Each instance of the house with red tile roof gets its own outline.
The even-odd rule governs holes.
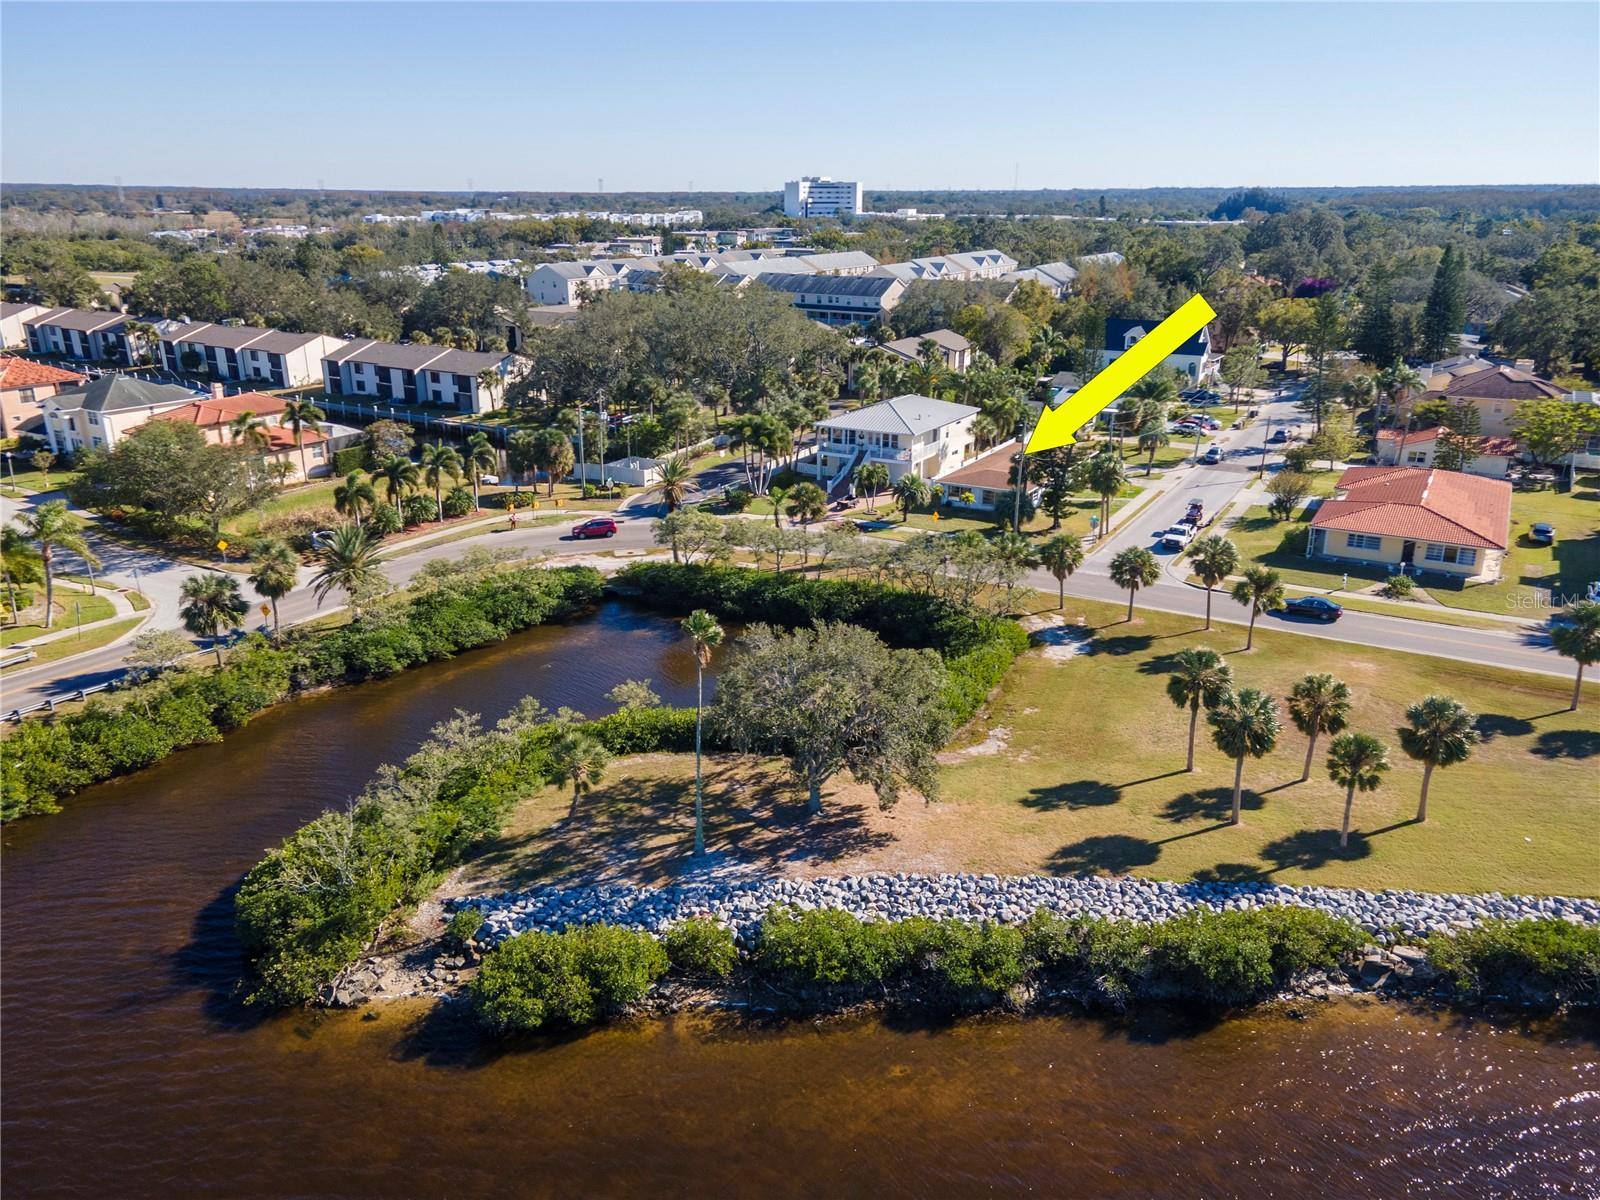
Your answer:
[[[1306,553],[1309,558],[1440,573],[1475,582],[1497,580],[1509,539],[1511,484],[1459,472],[1401,466],[1350,467],[1339,479],[1334,495],[1321,503],[1311,521]]]
[[[150,419],[185,422],[199,426],[207,441],[215,444],[233,444],[247,437],[235,423],[242,420],[250,427],[249,440],[269,463],[280,464],[287,483],[327,473],[329,468],[329,439],[326,433],[302,428],[298,447],[293,430],[275,421],[285,410],[285,397],[252,391],[224,396],[221,384],[216,384],[210,395],[178,408],[156,414]]]
[[[64,389],[83,383],[85,376],[69,370],[12,356],[0,356],[0,438],[10,439],[25,434],[44,436],[43,401]]]
[[[1410,431],[1384,428],[1377,432],[1377,463],[1387,466],[1406,466],[1426,469],[1434,466],[1440,436],[1448,430],[1436,426],[1425,429]],[[1490,436],[1478,438],[1477,456],[1463,468],[1467,473],[1495,479],[1506,479],[1513,463],[1521,458],[1521,446],[1513,436]]]

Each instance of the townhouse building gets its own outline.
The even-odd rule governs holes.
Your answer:
[[[29,343],[24,325],[25,321],[48,311],[49,306],[27,302],[0,302],[0,350],[24,349]]]
[[[513,369],[514,356],[509,353],[467,351],[431,345],[397,344],[357,338],[323,358],[324,388],[330,395],[372,399],[379,403],[403,405],[435,405],[461,412],[476,414],[495,410]],[[485,372],[493,372],[500,382],[486,388],[479,378]]]
[[[892,276],[908,283],[923,280],[931,281],[954,280],[962,281],[1000,279],[1018,268],[1017,260],[1000,251],[990,249],[913,259],[908,262],[884,264],[873,269],[872,274]]]
[[[759,273],[753,277],[758,283],[789,296],[798,309],[812,319],[828,325],[877,325],[899,303],[907,285],[902,279],[874,275],[858,276],[820,275],[789,272],[785,270]]]
[[[250,327],[200,322],[183,325],[164,334],[160,344],[161,361],[173,373],[203,372],[215,378],[236,382],[259,381],[279,389],[318,386],[323,380],[322,360],[345,344],[344,339],[318,334],[302,334]]]
[[[629,263],[609,260],[593,260],[584,262],[560,262],[539,264],[526,278],[524,286],[535,303],[542,305],[577,305],[584,294],[615,289],[625,284],[629,268]]]
[[[133,366],[135,354],[142,352],[142,347],[134,346],[127,332],[128,316],[120,312],[57,307],[21,320],[29,351],[42,355],[53,355],[80,361],[107,361]]]

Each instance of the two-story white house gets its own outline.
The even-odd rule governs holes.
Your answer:
[[[193,403],[198,394],[185,387],[147,382],[121,373],[109,373],[82,386],[62,391],[42,401],[43,435],[53,453],[71,456],[83,451],[112,449],[123,435],[161,413]]]
[[[830,494],[843,489],[857,467],[871,461],[887,466],[891,485],[906,473],[914,473],[930,481],[968,462],[973,457],[975,407],[909,394],[878,402],[850,412],[831,416],[816,424],[817,448],[811,468]]]
[[[1200,383],[1215,373],[1220,362],[1212,349],[1208,325],[1192,336],[1164,359],[1162,365],[1182,372],[1194,383]],[[1106,322],[1106,331],[1101,356],[1102,366],[1123,355],[1160,322],[1110,317]]]
[[[101,310],[85,310],[57,307],[23,319],[22,323],[29,350],[35,354],[52,355],[83,361],[111,361],[133,366],[133,352],[127,332],[128,317],[124,313]]]
[[[345,345],[344,339],[320,334],[287,333],[274,330],[200,322],[183,325],[163,335],[160,348],[162,362],[173,373],[200,371],[222,380],[263,382],[280,389],[315,386],[323,382],[323,359]]]
[[[535,303],[542,305],[577,305],[585,292],[607,291],[624,286],[629,272],[629,265],[624,262],[601,259],[583,262],[560,262],[539,264],[525,279],[524,286]]]
[[[367,398],[381,404],[442,406],[461,412],[477,414],[496,409],[516,359],[509,353],[467,351],[431,345],[397,344],[357,338],[323,358],[324,388],[330,395]],[[488,370],[498,375],[499,383],[486,389],[478,377]]]

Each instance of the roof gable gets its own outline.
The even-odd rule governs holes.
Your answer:
[[[1508,539],[1511,487],[1507,482],[1451,471],[1394,466],[1348,468],[1340,478],[1335,497],[1321,502],[1310,524],[1314,527],[1490,549],[1506,549]]]

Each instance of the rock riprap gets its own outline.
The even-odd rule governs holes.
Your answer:
[[[690,916],[712,916],[729,925],[742,942],[747,942],[767,910],[778,904],[801,909],[837,908],[867,919],[897,919],[915,916],[1021,923],[1039,907],[1062,916],[1090,916],[1146,922],[1163,921],[1196,909],[1225,910],[1290,905],[1314,908],[1353,920],[1381,943],[1410,942],[1428,934],[1466,927],[1488,919],[1559,918],[1585,924],[1600,924],[1600,900],[1576,898],[1355,889],[1248,882],[1170,882],[1127,877],[1063,877],[962,874],[881,873],[834,877],[688,881],[659,889],[613,882],[569,887],[544,886],[518,891],[454,898],[448,908],[477,907],[486,919],[477,939],[484,946],[530,930],[556,931],[571,925],[604,922],[656,933]]]

